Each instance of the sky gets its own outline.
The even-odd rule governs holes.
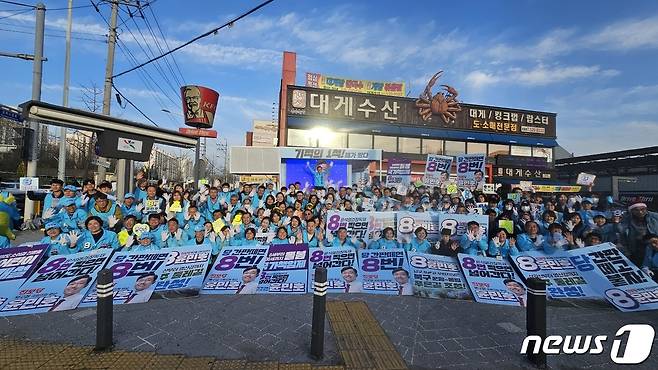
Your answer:
[[[359,79],[406,82],[409,96],[417,96],[435,71],[445,70],[440,82],[456,87],[463,102],[557,113],[557,141],[575,156],[656,145],[658,126],[658,2],[651,0],[632,1],[632,6],[620,6],[619,1],[509,0],[454,2],[422,1],[325,1],[278,0],[242,20],[173,54],[173,58],[121,76],[113,81],[121,92],[161,127],[176,129],[182,126],[181,106],[178,88],[181,84],[199,84],[216,90],[221,94],[214,127],[230,145],[244,145],[246,131],[251,129],[253,119],[272,120],[273,103],[277,105],[283,50],[297,52],[297,84],[304,84],[304,72],[317,72],[329,75]],[[119,41],[114,67],[115,75],[134,65],[222,24],[257,5],[260,1],[157,0],[131,18],[134,8],[122,6],[119,15]],[[94,85],[102,90],[107,54],[106,37],[111,6],[102,2],[96,11],[89,1],[74,0],[72,48],[70,106],[84,108],[82,97]],[[66,18],[66,0],[46,0],[46,33],[42,101],[62,104]],[[0,3],[0,51],[33,54],[34,12],[12,5]],[[31,98],[32,63],[0,56],[0,103],[15,106]],[[130,106],[122,108],[113,99],[111,115],[146,123],[146,119]]]

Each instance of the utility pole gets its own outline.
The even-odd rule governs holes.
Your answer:
[[[72,21],[72,12],[73,0],[68,0],[68,20],[66,34],[65,68],[64,71],[63,96],[63,106],[68,108],[69,92],[70,70],[71,39]],[[66,152],[66,137],[67,129],[61,126],[60,131],[59,153],[58,162],[58,177],[65,182]]]
[[[36,4],[36,16],[34,52],[32,91],[32,100],[40,101],[41,97],[42,71],[43,63],[44,28],[45,26],[45,13],[46,9],[43,3]],[[26,177],[35,177],[37,172],[37,158],[39,151],[39,123],[35,121],[29,123],[31,129],[34,130],[34,140],[31,147],[32,155],[32,160],[29,160],[27,164]],[[34,202],[30,200],[26,197],[24,213],[24,222],[32,220],[34,209]]]
[[[116,34],[118,10],[119,5],[118,0],[110,0],[111,6],[111,12],[109,29],[108,34],[108,49],[104,85],[103,106],[102,113],[105,115],[110,116],[112,91],[112,81],[114,62],[116,39]],[[99,182],[105,181],[105,168],[99,164],[98,167],[98,172]],[[119,180],[120,172],[123,172],[119,162],[116,166],[117,178]],[[99,163],[105,159],[98,157]],[[117,195],[123,195],[118,190]],[[125,160],[123,166],[125,170]],[[120,180],[116,183],[119,184]]]

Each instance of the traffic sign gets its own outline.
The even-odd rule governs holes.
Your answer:
[[[184,135],[189,136],[196,137],[200,137],[217,138],[217,131],[215,130],[200,129],[194,128],[179,128],[179,132]]]

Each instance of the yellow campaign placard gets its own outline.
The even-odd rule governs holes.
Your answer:
[[[173,212],[182,212],[182,206],[180,201],[173,201],[169,208],[170,211]]]
[[[220,218],[212,222],[213,230],[217,233],[221,232],[221,229],[226,225],[224,221]]]
[[[450,183],[446,188],[447,195],[448,194],[454,194],[458,193],[459,190],[457,184],[453,183]]]
[[[513,234],[514,232],[514,224],[512,220],[499,220],[498,223],[499,228],[502,228],[506,230],[509,234]]]

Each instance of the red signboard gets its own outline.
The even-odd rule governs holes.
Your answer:
[[[181,91],[183,103],[183,112],[186,125],[198,128],[212,128],[215,114],[219,97],[219,93],[211,89],[205,87],[193,85],[181,87]]]
[[[217,131],[215,130],[198,129],[190,128],[179,128],[179,132],[184,135],[194,137],[200,137],[217,138]]]

